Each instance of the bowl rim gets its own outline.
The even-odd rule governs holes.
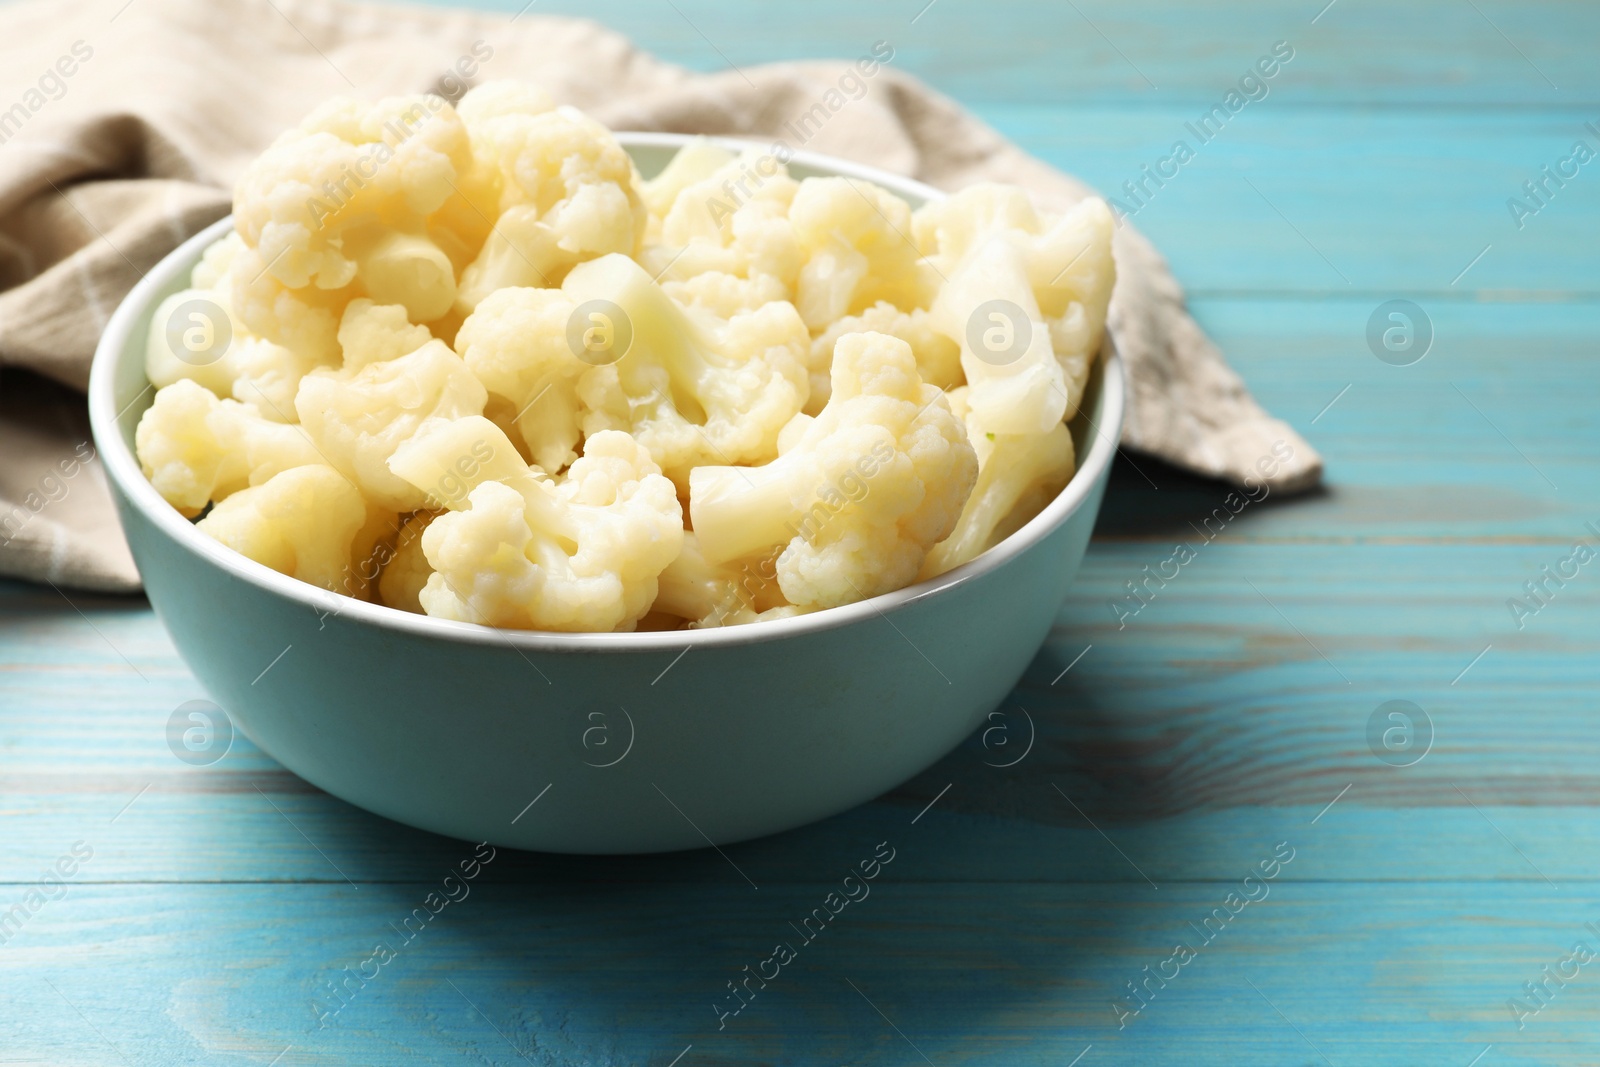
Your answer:
[[[1125,414],[1126,381],[1123,363],[1108,330],[1100,362],[1102,418],[1090,424],[1090,446],[1067,485],[1038,515],[993,548],[942,575],[854,603],[783,619],[705,629],[638,632],[565,632],[510,629],[419,615],[322,589],[257,563],[203,534],[155,491],[117,425],[124,410],[142,399],[150,384],[119,411],[114,392],[118,362],[133,349],[133,327],[163,289],[192,270],[203,249],[233,229],[231,214],[190,237],[151,268],[122,301],[108,321],[93,358],[88,393],[91,430],[107,474],[130,506],[177,545],[237,579],[318,612],[417,637],[469,644],[506,644],[519,651],[617,653],[750,645],[813,634],[880,618],[975,580],[1007,565],[1049,536],[1080,509],[1106,473],[1116,452]],[[944,199],[947,194],[919,182],[849,160],[796,150],[788,161],[876,183],[898,193],[926,200]],[[676,147],[698,138],[694,134],[616,132],[622,146]],[[758,141],[710,136],[710,141],[732,148],[762,147]]]

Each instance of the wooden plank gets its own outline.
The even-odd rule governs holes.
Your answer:
[[[1600,268],[1577,233],[1591,232],[1600,209],[1600,163],[1580,168],[1560,188],[1551,180],[1542,208],[1522,187],[1546,165],[1555,167],[1580,139],[1599,154],[1600,108],[1546,108],[1537,112],[1308,109],[1289,107],[1271,98],[1243,112],[1205,144],[1187,127],[1198,119],[1194,107],[989,106],[982,115],[1024,148],[1118,199],[1170,260],[1178,277],[1197,295],[1303,290],[1338,296],[1358,292],[1370,302],[1425,293],[1435,300],[1489,299],[1592,300],[1600,293]],[[1160,185],[1141,171],[1172,155],[1179,140],[1195,152],[1186,165],[1163,164],[1172,177]],[[1518,219],[1506,206],[1513,196],[1538,212]],[[1123,185],[1144,182],[1135,199]]]
[[[1231,915],[1224,902],[1240,883],[1176,886],[916,885],[930,841],[906,833],[894,841],[895,861],[808,944],[791,927],[825,900],[821,887],[608,885],[552,879],[522,887],[475,884],[404,942],[396,930],[426,899],[426,886],[76,886],[37,913],[0,955],[9,1063],[494,1063],[668,1063],[692,1046],[680,1064],[1004,1064],[1063,1066],[1092,1045],[1082,1064],[1466,1064],[1492,1044],[1496,1063],[1580,1063],[1591,1056],[1600,1005],[1587,967],[1518,1030],[1507,1001],[1565,958],[1598,914],[1590,893],[1531,886],[1265,883],[1266,896]],[[758,969],[781,941],[795,944],[795,958],[719,1032],[716,1003],[735,1004],[726,984]],[[1180,939],[1199,950],[1138,1012],[1127,1018],[1128,985],[1159,969]],[[358,971],[385,938],[395,958],[355,979],[339,1012],[328,985]],[[1310,859],[1317,843],[1298,839],[1287,872]],[[841,869],[862,858],[849,851],[828,858]],[[1211,942],[1195,931],[1212,915]]]
[[[1382,4],[1349,0],[1285,5],[1264,0],[1234,0],[1197,7],[1172,0],[1049,2],[1042,0],[996,5],[906,0],[870,5],[829,0],[807,5],[804,16],[777,20],[764,5],[727,5],[708,0],[675,0],[674,9],[641,0],[544,0],[534,11],[592,18],[614,28],[661,57],[701,71],[779,60],[859,55],[878,39],[896,45],[896,66],[920,75],[948,94],[973,103],[1004,101],[1092,103],[1218,99],[1279,39],[1293,43],[1297,56],[1272,85],[1273,97],[1304,104],[1417,102],[1435,105],[1534,106],[1600,99],[1600,86],[1588,47],[1600,34],[1600,13],[1588,4],[1555,0],[1513,5],[1497,0],[1471,5],[1442,0]],[[515,13],[526,0],[473,0],[472,7]]]
[[[1504,602],[1551,557],[1546,544],[1209,544],[1143,607],[1118,597],[1170,550],[1144,540],[1094,543],[1055,634],[994,726],[916,782],[869,809],[747,850],[750,864],[776,878],[807,878],[811,855],[833,842],[865,841],[953,786],[926,820],[944,834],[942,877],[971,878],[972,864],[991,853],[989,871],[1026,878],[1129,878],[1142,868],[1154,879],[1223,877],[1240,863],[1238,844],[1310,817],[1351,786],[1325,824],[1342,843],[1319,877],[1566,879],[1600,877],[1600,849],[1571,846],[1600,834],[1588,812],[1600,801],[1600,737],[1590,728],[1600,640],[1600,585],[1574,580],[1519,631]],[[436,863],[443,841],[402,830],[307,789],[244,742],[214,769],[182,768],[165,748],[163,724],[178,703],[201,696],[148,613],[78,600],[90,617],[38,615],[7,649],[6,685],[16,711],[0,720],[0,743],[12,757],[3,789],[15,843],[0,860],[0,879],[24,880],[80,836],[99,849],[98,879],[406,879]],[[1433,720],[1436,746],[1417,766],[1400,769],[1382,763],[1367,742],[1367,719],[1389,699],[1414,700]],[[641,865],[653,877],[725,877],[715,857]],[[575,860],[571,867],[623,878],[633,860],[601,866]],[[1001,770],[1026,743],[1030,719],[1037,739],[1026,760]],[[1104,847],[1103,828],[1133,862]],[[150,680],[138,680],[113,644]],[[3,604],[30,598],[15,587]]]
[[[99,598],[0,584],[0,915],[77,841],[94,850],[66,891],[0,944],[0,1063],[802,1063],[1567,1064],[1593,1061],[1599,1009],[1588,965],[1519,1026],[1508,1004],[1583,939],[1600,948],[1592,885],[1600,876],[1595,693],[1600,587],[1587,568],[1518,629],[1505,604],[1600,516],[1595,457],[1596,194],[1587,170],[1517,230],[1504,200],[1600,116],[1600,80],[1591,56],[1600,10],[1580,2],[1222,3],[845,4],[829,0],[792,11],[689,0],[546,0],[536,8],[601,18],[668,59],[707,70],[783,57],[857,54],[878,38],[895,42],[895,68],[923,75],[1043,158],[1113,190],[1159,156],[1276,39],[1295,42],[1294,62],[1135,217],[1169,255],[1199,315],[1266,405],[1307,433],[1329,461],[1330,490],[1318,497],[1251,505],[1212,542],[1194,530],[1225,492],[1138,456],[1120,462],[1099,532],[1054,634],[993,726],[895,794],[822,824],[727,851],[762,887],[753,892],[714,851],[632,860],[504,854],[320,1030],[330,993],[471,849],[372,817],[309,788],[244,741],[212,769],[182,767],[166,749],[162,727],[175,705],[202,694],[141,600]],[[722,1031],[711,1006],[881,841],[897,850],[882,878]],[[1158,966],[1283,841],[1297,851],[1270,887],[1134,1016],[1126,985]],[[1379,363],[1363,336],[1376,304],[1399,296],[1422,303],[1437,330],[1434,350],[1414,367]],[[1434,746],[1415,766],[1393,767],[1373,752],[1367,722],[1382,702],[1414,700],[1432,719]],[[1197,555],[1135,615],[1108,607],[1183,538]]]
[[[1057,775],[1055,782],[1013,781],[943,767],[945,776],[930,790],[904,791],[816,826],[724,850],[758,885],[820,884],[830,873],[817,857],[867,848],[903,829],[945,784],[956,785],[919,824],[937,844],[917,878],[942,884],[992,880],[1073,884],[1127,883],[1142,886],[1225,881],[1250,867],[1261,849],[1305,831],[1316,818],[1318,853],[1283,879],[1329,883],[1457,881],[1574,888],[1600,881],[1594,806],[1493,804],[1495,784],[1465,772],[1452,777],[1465,791],[1452,807],[1414,806],[1394,797],[1393,781],[1359,769],[1342,783],[1324,767],[1311,774],[1322,790],[1314,804],[1273,804],[1150,816],[1115,811],[1072,774]],[[206,798],[207,802],[151,790],[115,824],[108,822],[148,777],[108,803],[46,793],[15,798],[0,886],[26,887],[78,841],[95,850],[82,879],[108,885],[163,883],[417,884],[450,867],[464,844],[399,827],[324,796],[269,790],[267,796]],[[608,859],[508,853],[490,882],[532,884],[556,875],[582,882],[729,885],[740,878],[715,851],[670,856]]]
[[[1559,555],[1549,550],[1594,537],[1585,524],[1600,521],[1600,470],[1592,460],[1600,442],[1600,425],[1586,400],[1600,385],[1593,338],[1600,319],[1592,305],[1480,304],[1422,301],[1435,333],[1434,349],[1416,365],[1395,368],[1372,355],[1364,335],[1377,299],[1196,300],[1195,313],[1266,408],[1290,422],[1324,454],[1327,489],[1305,498],[1271,498],[1242,510],[1221,539],[1361,541],[1477,540],[1543,542],[1548,559],[1525,558],[1529,571],[1507,582],[1506,597]],[[1158,463],[1136,455],[1107,499],[1098,536],[1163,540],[1189,536],[1225,499],[1227,488],[1167,471]]]

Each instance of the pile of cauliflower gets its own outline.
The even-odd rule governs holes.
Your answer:
[[[869,598],[960,566],[1020,527],[1068,483],[1076,459],[1066,423],[1076,413],[1101,342],[1113,279],[1112,218],[1101,200],[1086,200],[1060,217],[1041,217],[1020,188],[983,184],[918,209],[870,182],[832,177],[793,180],[776,156],[690,142],[658,176],[645,181],[606,127],[524,84],[496,81],[471,90],[454,106],[434,96],[330,101],[278,139],[242,176],[235,193],[235,232],[207,249],[187,288],[158,307],[148,336],[147,375],[157,391],[136,432],[143,472],[167,501],[214,539],[271,568],[334,592],[436,617],[510,628],[588,632],[710,627],[789,616]]]

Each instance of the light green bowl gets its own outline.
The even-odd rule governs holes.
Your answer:
[[[1125,386],[1119,359],[1108,355],[1074,428],[1081,468],[1066,489],[1034,520],[987,554],[939,578],[864,602],[787,620],[696,632],[565,634],[507,631],[419,616],[323,592],[248,560],[198,532],[147,483],[131,448],[135,427],[152,394],[143,371],[144,338],[156,305],[184,286],[203,249],[231,228],[225,219],[174,250],[139,283],[113,316],[96,353],[89,390],[94,435],[149,599],[196,677],[250,739],[298,776],[354,805],[419,828],[498,845],[571,853],[637,853],[724,844],[796,827],[863,803],[930,766],[976,728],[1013,687],[1046,637],[1080,562],[1101,502],[1123,418]],[[870,179],[917,204],[943,195],[918,183],[843,161],[796,153],[789,167],[796,176],[839,174]],[[657,172],[686,137],[626,133],[620,137],[646,176]]]

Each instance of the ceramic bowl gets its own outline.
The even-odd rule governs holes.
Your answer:
[[[148,597],[194,675],[248,739],[306,781],[357,806],[418,828],[497,845],[570,853],[639,853],[726,844],[799,826],[866,802],[930,766],[976,728],[1014,686],[1046,637],[1082,558],[1106,485],[1124,413],[1125,376],[1113,352],[1102,362],[1074,428],[1081,466],[1068,486],[1038,517],[983,556],[938,578],[859,603],[782,621],[688,632],[571,634],[509,631],[419,616],[323,592],[247,559],[196,531],[144,479],[132,449],[134,429],[153,394],[142,369],[146,331],[157,304],[184,285],[203,249],[230,229],[225,219],[178,247],[137,285],[109,322],[95,358],[89,390],[94,436]],[[922,184],[847,162],[797,152],[789,165],[796,177],[833,174],[870,179],[917,204],[943,195]],[[646,177],[658,171],[686,138],[658,133],[619,136]]]

